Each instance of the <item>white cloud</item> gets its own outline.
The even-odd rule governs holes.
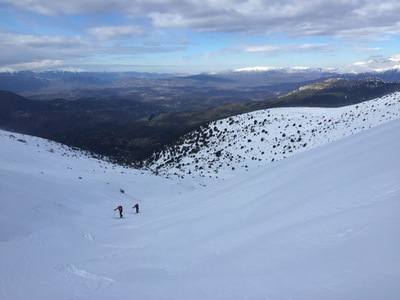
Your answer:
[[[349,70],[357,72],[372,71],[383,71],[395,69],[400,69],[400,55],[393,55],[395,56],[388,57],[378,56],[372,57],[365,61],[362,61],[356,62],[349,66]]]
[[[364,4],[354,10],[354,13],[363,17],[370,17],[374,15],[378,16],[381,15],[392,15],[393,11],[398,11],[400,8],[400,2],[399,2],[395,0],[389,1],[373,1],[369,0],[371,1],[364,1],[363,0]]]
[[[243,50],[246,52],[277,52],[282,50],[282,48],[281,46],[273,45],[263,45],[261,46],[250,46]]]
[[[273,44],[261,45],[245,46],[243,51],[253,53],[277,53],[275,52],[284,53],[282,52],[289,53],[293,53],[312,52],[317,53],[332,52],[338,49],[338,46],[333,44],[313,44],[307,43],[303,44],[299,43],[300,44]]]
[[[97,37],[98,39],[103,40],[107,40],[132,37],[139,36],[144,34],[144,28],[143,28],[139,26],[127,25],[124,25],[120,26],[106,26],[91,28],[87,30],[88,33]]]
[[[54,17],[62,15],[85,14],[96,14],[109,13],[124,12],[128,8],[135,5],[136,1],[122,0],[116,0],[112,1],[104,0],[71,0],[65,1],[43,0],[0,0],[0,3],[4,3],[17,8],[30,11],[44,15]]]
[[[90,38],[84,38],[77,36],[72,37],[59,35],[52,36],[47,35],[22,34],[10,32],[0,31],[0,47],[1,51],[0,60],[0,68],[23,69],[50,69],[58,66],[60,70],[71,67],[77,68],[87,60],[96,61],[100,65],[113,64],[106,59],[111,56],[117,56],[125,60],[151,53],[164,53],[184,50],[186,46],[181,44],[173,44],[166,46],[155,45],[133,46],[121,45],[117,46],[108,44],[108,40],[117,36],[134,34],[132,28],[113,27],[106,30],[104,36],[99,34],[98,39]]]
[[[0,66],[7,67],[10,65],[22,65],[25,63],[35,62],[33,65],[25,65],[28,66],[32,66],[33,68],[40,67],[37,62],[43,62],[42,66],[45,67],[46,63],[57,62],[70,58],[82,57],[90,45],[90,40],[76,36],[72,37],[57,35],[52,36],[47,35],[22,34],[10,32],[0,31],[0,47],[1,51],[0,60]]]
[[[396,55],[391,57],[388,59],[388,60],[392,62],[397,62],[395,63],[400,62],[400,55]]]
[[[302,44],[293,47],[295,52],[319,52],[317,53],[326,52],[334,52],[332,51],[337,50],[338,46],[337,45],[327,44],[312,44],[308,43],[306,44]]]
[[[60,66],[64,63],[60,60],[40,60],[42,61],[25,62],[27,63],[13,64],[8,66],[9,69],[18,70],[30,70],[45,69],[49,69]]]
[[[39,48],[43,47],[47,48],[58,47],[71,47],[82,46],[88,43],[88,40],[78,36],[71,37],[62,35],[44,35],[24,34],[14,33],[10,32],[0,31],[0,45],[9,45],[21,47],[28,47]]]

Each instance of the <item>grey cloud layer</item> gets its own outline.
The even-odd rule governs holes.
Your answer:
[[[339,49],[361,53],[372,52],[379,54],[380,47],[368,41],[397,38],[400,33],[400,1],[396,0],[272,0],[113,0],[71,0],[65,1],[43,0],[0,0],[10,10],[15,9],[17,14],[22,10],[50,17],[42,19],[57,21],[65,16],[84,16],[85,21],[72,29],[74,36],[63,35],[61,31],[54,35],[27,34],[0,30],[0,47],[2,51],[0,58],[0,66],[20,69],[24,66],[42,68],[46,66],[61,66],[67,60],[80,62],[102,56],[119,56],[126,58],[136,57],[150,53],[162,53],[180,51],[179,55],[223,57],[227,53],[231,55],[238,53],[262,54],[289,53],[333,53]],[[216,50],[196,50],[194,46],[196,42],[187,34],[190,30],[200,32],[229,32],[236,33],[237,41]],[[399,62],[391,60],[374,59],[367,62],[356,63],[354,67],[398,66]],[[268,41],[268,34],[292,36],[291,42],[272,43]],[[307,43],[308,37],[336,37],[320,43]],[[252,41],[251,34],[264,37],[264,41]],[[99,15],[115,14],[107,17],[110,23],[104,23]],[[66,25],[72,27],[72,20]],[[190,48],[190,55],[184,52]],[[250,35],[249,39],[240,40]]]
[[[62,57],[66,58],[79,57],[81,52],[89,45],[89,40],[79,37],[53,36],[25,34],[19,34],[0,31],[0,47],[2,50],[2,54],[0,57],[0,65],[8,65],[17,64],[34,61],[47,60],[56,60]]]
[[[98,54],[133,56],[137,56],[146,53],[162,53],[180,50],[184,48],[178,45],[165,47],[159,46],[145,46],[141,47],[127,46],[106,46],[98,43],[96,39],[84,38],[78,36],[72,37],[58,35],[54,36],[42,35],[22,34],[0,31],[0,48],[2,52],[0,56],[0,67],[15,69],[38,68],[56,66],[60,65],[65,61],[73,59],[79,59]]]
[[[103,0],[84,1],[80,0],[59,1],[47,0],[1,0],[0,3],[4,3],[45,15],[54,16],[73,14],[95,14],[120,13],[133,18],[146,16],[156,28],[190,28],[197,31],[219,31],[260,32],[264,33],[279,32],[301,36],[323,36],[327,35],[350,38],[353,31],[359,39],[361,34],[365,34],[365,39],[375,35],[399,33],[400,21],[400,4],[398,0],[338,0],[334,1],[328,0],[283,0],[279,1],[261,0],[207,0],[203,1],[193,0],[120,0],[115,1]]]

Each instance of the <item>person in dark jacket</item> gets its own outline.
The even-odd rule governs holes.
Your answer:
[[[118,206],[118,207],[114,209],[114,211],[118,210],[120,215],[120,219],[121,218],[124,216],[122,214],[123,210],[122,206]]]
[[[139,213],[139,205],[137,204],[134,205],[136,206],[132,207],[136,209],[136,213]]]

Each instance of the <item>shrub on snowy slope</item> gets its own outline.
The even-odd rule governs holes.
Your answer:
[[[345,136],[368,129],[391,120],[399,118],[400,102],[400,93],[394,93],[386,96],[355,105],[339,108],[292,108],[268,109],[235,116],[209,123],[181,137],[173,143],[154,153],[150,159],[145,162],[146,166],[157,173],[170,174],[183,174],[215,176],[221,171],[236,170],[242,168],[246,169],[279,160],[299,152],[337,140]]]

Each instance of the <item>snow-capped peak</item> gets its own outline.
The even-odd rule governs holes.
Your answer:
[[[274,70],[283,70],[283,68],[275,67],[261,66],[257,66],[259,67],[248,67],[235,69],[234,72],[264,72]]]
[[[337,69],[331,68],[315,68],[303,66],[297,66],[285,68],[283,67],[277,67],[261,66],[257,66],[255,67],[248,67],[235,69],[233,72],[267,72],[278,71],[284,73],[302,73],[306,72],[323,73],[332,73],[337,71]]]

